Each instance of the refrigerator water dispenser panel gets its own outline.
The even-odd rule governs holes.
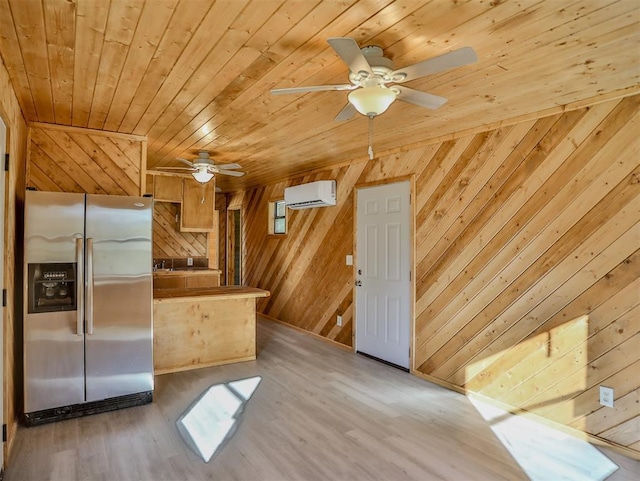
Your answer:
[[[28,268],[28,313],[41,313],[65,311],[73,311],[77,309],[76,294],[76,263],[29,263]]]

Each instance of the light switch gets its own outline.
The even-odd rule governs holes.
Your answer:
[[[348,266],[352,266],[353,264],[353,255],[346,255],[346,265]]]

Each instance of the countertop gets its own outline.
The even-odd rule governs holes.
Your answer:
[[[223,299],[257,298],[270,296],[270,292],[265,290],[251,287],[237,286],[221,286],[220,287],[194,288],[153,289],[153,294],[154,302],[184,302],[188,301],[193,302],[194,299],[212,298]]]
[[[174,276],[197,275],[202,275],[221,274],[221,270],[217,269],[201,268],[193,268],[182,268],[170,270],[168,269],[158,269],[153,271],[153,275],[164,276]]]

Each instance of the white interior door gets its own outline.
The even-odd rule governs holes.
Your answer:
[[[4,288],[4,256],[5,210],[6,206],[5,191],[5,176],[4,165],[0,165],[0,252],[3,252],[0,256],[0,293]],[[4,328],[4,308],[3,310],[0,323],[0,371],[1,375],[0,388],[0,425],[4,425],[4,383],[5,379],[4,370],[4,340],[3,336]],[[0,119],[0,162],[4,163],[6,142],[6,127],[1,117]],[[4,446],[0,451],[0,468],[4,467]]]
[[[406,181],[359,189],[357,193],[356,280],[356,350],[404,368],[409,368],[411,294],[410,261],[411,257],[410,202],[410,183]]]

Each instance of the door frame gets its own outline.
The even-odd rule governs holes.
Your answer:
[[[235,212],[238,211],[239,215],[239,243],[240,260],[239,265],[239,285],[243,285],[244,275],[244,253],[243,230],[243,210],[241,206],[234,206],[232,207],[227,207],[226,215],[227,215],[225,232],[226,242],[225,241],[226,251],[225,256],[226,260],[225,265],[225,277],[226,285],[236,285],[234,280],[230,274],[235,274],[235,233],[236,229],[235,220]]]
[[[2,248],[2,257],[0,260],[0,290],[6,290],[7,296],[11,293],[6,284],[6,277],[5,275],[7,270],[5,254],[7,250],[8,225],[7,220],[7,214],[10,203],[8,195],[9,191],[7,182],[9,178],[8,174],[2,164],[2,172],[0,175],[0,190],[2,194],[0,197],[1,206],[0,204],[1,213],[0,230]],[[0,424],[5,425],[7,417],[5,411],[8,405],[6,400],[7,394],[7,378],[6,371],[7,365],[5,357],[5,352],[6,338],[5,333],[6,319],[8,310],[8,306],[2,308],[2,314],[0,317],[0,373],[1,377],[0,384]],[[9,153],[9,127],[2,112],[0,112],[0,123],[5,134],[0,138],[0,158],[4,163],[5,155]],[[8,449],[8,438],[7,441],[3,441],[0,451],[0,479],[6,464]]]
[[[416,201],[415,188],[415,174],[402,176],[368,182],[358,183],[354,185],[353,218],[353,251],[352,284],[353,298],[352,302],[353,310],[352,335],[352,350],[355,355],[357,345],[356,340],[357,308],[355,282],[357,275],[358,256],[357,247],[357,235],[358,219],[357,215],[358,199],[358,193],[360,189],[368,188],[383,185],[409,181],[410,207],[410,220],[409,224],[410,246],[411,246],[409,258],[410,276],[410,322],[409,331],[410,337],[409,344],[410,348],[409,357],[409,372],[413,374],[415,370],[414,360],[415,344],[415,291],[416,287],[415,262],[415,230],[416,212],[415,205]]]

